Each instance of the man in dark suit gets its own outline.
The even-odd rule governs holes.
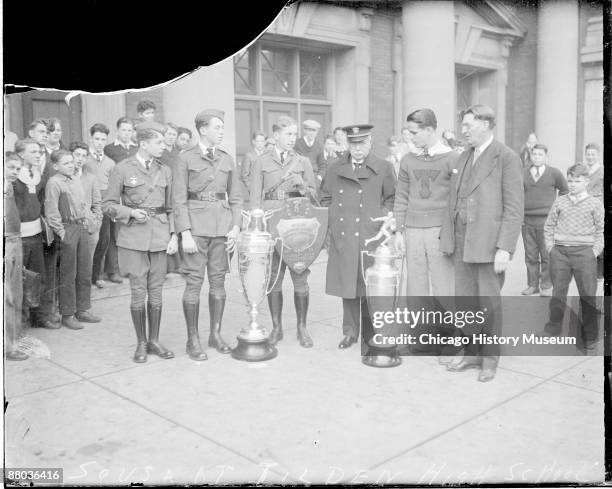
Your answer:
[[[303,127],[303,135],[295,143],[294,150],[300,155],[309,159],[312,167],[316,166],[318,156],[323,150],[323,146],[317,139],[317,135],[321,125],[316,120],[306,120],[302,123]]]
[[[360,316],[365,318],[369,316],[361,265],[361,250],[373,251],[379,243],[375,242],[366,247],[365,240],[374,236],[379,231],[380,225],[370,219],[384,216],[393,209],[396,180],[392,164],[370,153],[372,125],[357,125],[344,128],[348,135],[349,152],[330,165],[321,186],[321,205],[329,207],[329,227],[330,239],[326,278],[326,294],[341,297],[343,305],[343,338],[337,347],[344,350],[358,341],[360,329]],[[368,262],[364,267],[371,265],[371,259],[365,258]]]
[[[320,187],[321,183],[325,177],[327,170],[331,163],[332,163],[338,159],[336,152],[336,143],[333,135],[326,135],[323,150],[318,156],[313,168],[315,175],[317,187]]]
[[[464,112],[462,123],[462,133],[471,147],[462,153],[458,160],[457,171],[452,176],[448,211],[444,217],[440,235],[440,251],[453,256],[455,268],[455,289],[458,295],[478,297],[479,308],[484,309],[488,301],[495,303],[488,313],[482,332],[489,336],[501,334],[501,308],[499,302],[505,272],[519,236],[523,217],[524,195],[521,159],[507,146],[494,139],[495,113],[489,106],[475,104]],[[494,379],[499,355],[499,346],[494,344],[480,346],[469,343],[461,363],[448,365],[447,369],[453,372],[482,367],[477,380],[485,382]],[[464,331],[469,339],[472,331]]]

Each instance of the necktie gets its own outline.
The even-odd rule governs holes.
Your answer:
[[[29,171],[30,178],[34,178],[32,177],[34,176],[32,168],[30,168]]]
[[[431,156],[428,151],[428,148],[424,148],[423,151],[423,152],[422,156],[426,158]]]
[[[480,153],[481,152],[479,148],[475,148],[472,162],[472,166],[474,166],[476,162],[478,157],[479,157]]]
[[[146,159],[145,164],[147,171],[150,170],[151,160],[147,160]]]
[[[207,147],[207,157],[212,160],[213,158],[213,148],[209,147],[208,149]]]
[[[361,169],[363,165],[363,160],[359,161],[354,161],[355,171],[357,171]]]
[[[286,157],[286,152],[281,152],[280,155],[281,160],[281,164],[284,164]]]

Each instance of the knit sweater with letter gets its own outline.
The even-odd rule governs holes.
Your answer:
[[[408,152],[401,160],[395,197],[394,214],[398,228],[407,227],[422,228],[437,227],[441,226],[444,214],[447,209],[450,190],[450,179],[459,155],[454,150],[425,157]]]

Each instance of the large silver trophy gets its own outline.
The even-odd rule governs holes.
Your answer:
[[[384,221],[377,235],[364,241],[366,247],[370,243],[384,238],[373,254],[362,249],[361,263],[364,282],[366,286],[366,295],[370,317],[377,311],[385,312],[395,310],[402,280],[403,254],[399,253],[390,242],[392,236],[390,232],[395,230],[395,219],[390,211],[387,216],[371,219],[375,221]],[[375,367],[394,367],[401,364],[401,359],[398,355],[396,346],[383,346],[375,344],[372,338],[365,338],[368,350],[362,358],[364,364]],[[364,254],[374,259],[374,263],[364,271]],[[398,259],[401,264],[397,266]]]
[[[239,274],[242,286],[242,290],[248,305],[250,317],[249,325],[241,330],[237,338],[239,343],[232,351],[232,357],[240,360],[251,361],[262,361],[274,358],[277,354],[276,348],[269,344],[267,331],[261,325],[257,323],[258,307],[274,286],[278,277],[278,273],[271,288],[267,289],[270,283],[272,258],[276,241],[281,238],[273,239],[271,235],[266,228],[266,220],[270,216],[261,209],[255,209],[250,212],[241,211],[247,222],[246,229],[240,233],[237,243],[238,263]]]

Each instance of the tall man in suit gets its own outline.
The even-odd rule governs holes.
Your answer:
[[[505,272],[519,236],[523,217],[524,195],[522,176],[522,165],[519,156],[505,145],[494,139],[495,113],[489,106],[475,104],[464,112],[462,122],[462,133],[471,147],[462,153],[457,164],[457,171],[452,177],[448,212],[444,216],[440,236],[440,250],[453,257],[455,269],[455,290],[461,295],[478,297],[479,308],[483,310],[488,298],[500,297]],[[481,368],[478,377],[478,381],[485,382],[494,379],[499,355],[499,345],[480,346],[469,343],[461,363],[448,365],[447,369],[454,372],[472,368]],[[498,335],[501,331],[501,308],[497,305],[490,312],[481,332],[490,335]]]

